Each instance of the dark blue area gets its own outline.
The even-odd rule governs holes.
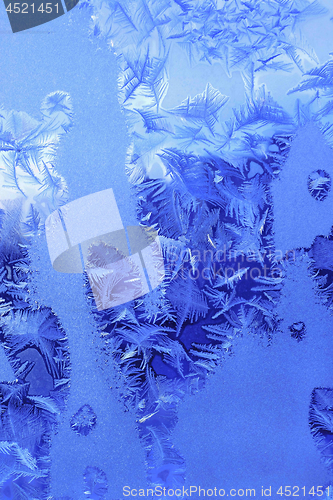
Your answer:
[[[4,2],[13,33],[15,33],[35,27],[49,22],[65,14],[61,1],[53,0],[50,2],[46,2],[38,0],[31,3],[27,3],[22,1],[18,2],[13,2],[10,0],[4,0]]]

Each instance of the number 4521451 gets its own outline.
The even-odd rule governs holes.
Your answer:
[[[54,12],[58,13],[59,7],[58,3],[53,5],[52,3],[43,3],[35,5],[34,3],[30,4],[26,3],[9,3],[6,9],[7,12],[20,14],[21,13],[33,13],[38,12],[43,13],[50,14],[54,11]]]
[[[283,487],[281,486],[276,493],[277,495],[286,496],[305,496],[309,495],[313,496],[323,496],[325,491],[325,498],[330,497],[330,488],[333,488],[329,486],[324,489],[323,486],[317,486],[317,488],[313,487],[309,490],[304,487],[292,486],[294,487],[288,486]]]

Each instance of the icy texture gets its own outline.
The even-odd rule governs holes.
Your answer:
[[[141,265],[138,255],[136,260],[132,257],[127,257],[119,252],[113,245],[103,243],[93,244],[89,247],[89,252],[87,266],[89,281],[94,297],[98,309],[107,309],[129,301],[149,290],[144,290],[140,270]]]
[[[28,251],[32,238],[43,230],[43,223],[48,214],[66,201],[67,192],[65,182],[54,168],[56,146],[60,138],[70,128],[72,117],[70,97],[62,92],[56,92],[46,97],[41,106],[42,120],[38,122],[24,113],[1,111],[0,125],[1,205],[0,259],[1,297],[0,339],[16,378],[15,382],[0,384],[0,400],[1,410],[0,437],[1,445],[0,486],[7,497],[44,499],[48,496],[50,463],[49,454],[51,437],[64,404],[68,390],[69,372],[69,361],[66,336],[56,316],[50,308],[42,306],[31,299],[29,284],[29,263]],[[43,376],[42,363],[45,375],[43,387],[49,389],[42,396],[32,381]]]
[[[291,333],[291,337],[295,338],[298,342],[302,341],[304,338],[306,333],[306,329],[305,325],[303,321],[299,321],[294,323],[289,327],[289,329]]]
[[[177,422],[177,410],[184,397],[201,389],[209,375],[232,354],[237,340],[250,334],[269,344],[276,335],[280,318],[277,310],[283,285],[288,289],[288,257],[286,251],[303,248],[293,254],[297,262],[312,264],[318,292],[324,300],[331,300],[331,285],[326,285],[331,267],[323,267],[323,257],[313,240],[319,234],[328,236],[332,222],[327,215],[332,193],[326,188],[326,199],[316,199],[308,189],[308,177],[319,167],[311,158],[320,159],[320,168],[331,178],[331,151],[327,145],[331,139],[331,62],[320,64],[313,50],[309,48],[299,28],[302,22],[326,12],[317,1],[207,0],[127,0],[123,2],[93,0],[93,34],[104,36],[117,55],[119,66],[119,101],[126,117],[130,139],[126,168],[137,195],[139,219],[142,225],[154,227],[160,235],[167,272],[162,285],[142,298],[105,311],[97,311],[86,276],[87,295],[104,345],[100,363],[112,356],[119,368],[117,387],[121,401],[136,412],[138,430],[146,455],[148,484],[175,488],[184,484],[186,468],[183,456],[173,444],[172,433]],[[5,394],[13,393],[14,409],[22,430],[23,405],[37,406],[43,435],[49,436],[58,408],[54,401],[62,403],[68,382],[68,361],[65,335],[52,311],[45,307],[31,306],[26,280],[29,264],[25,247],[33,235],[41,230],[46,216],[66,201],[65,183],[53,170],[54,141],[70,127],[71,115],[69,97],[57,91],[42,105],[43,121],[40,125],[23,114],[4,114],[4,136],[2,148],[4,199],[10,198],[1,214],[4,243],[16,241],[13,257],[10,248],[4,248],[2,270],[3,296],[1,324],[4,346],[11,349],[9,356],[20,382],[10,385],[2,383]],[[162,106],[168,89],[168,65],[174,44],[184,49],[192,62],[220,62],[228,76],[240,70],[244,85],[244,101],[223,121],[220,114],[228,109],[228,98],[208,82],[198,95],[191,95],[171,110]],[[39,457],[33,455],[35,448],[9,438],[4,430],[3,449],[7,459],[3,483],[8,488],[24,466],[26,476],[40,474],[29,484],[22,484],[26,490],[37,482],[39,490],[31,495],[46,497],[48,483],[48,447],[42,448]],[[302,80],[291,92],[310,91],[308,101],[296,100],[296,116],[291,116],[278,104],[262,81],[271,73],[298,72],[300,78],[307,71]],[[26,380],[31,364],[17,362],[15,353],[27,348],[38,349],[54,382],[54,393],[47,397],[29,395]],[[92,465],[85,470],[86,498],[101,499],[107,495],[107,478],[103,471]],[[303,316],[290,321],[287,326],[302,322],[307,326],[311,319],[303,308]],[[303,223],[297,224],[288,218],[291,208]],[[102,283],[100,301],[106,299],[108,284]],[[305,161],[305,168],[292,169],[298,158]],[[9,399],[3,398],[4,414],[8,414]],[[20,139],[11,137],[18,128]],[[25,457],[24,465],[16,456]]]
[[[100,468],[88,466],[84,473],[84,478],[86,486],[85,495],[87,499],[96,500],[103,500],[108,489],[108,484],[106,474]]]
[[[318,1],[293,1],[289,2],[252,0],[247,2],[211,0],[184,1],[162,0],[111,1],[92,0],[93,35],[104,36],[117,57],[119,68],[119,101],[125,115],[131,140],[126,165],[130,180],[136,188],[140,223],[157,229],[161,238],[168,274],[159,288],[139,301],[103,313],[95,311],[95,317],[106,343],[106,348],[119,363],[127,388],[122,395],[136,408],[139,431],[147,455],[147,476],[150,484],[174,487],[184,484],[185,466],[181,453],[172,445],[171,433],[177,423],[177,407],[186,394],[195,392],[203,386],[206,378],[233,350],[233,341],[249,333],[270,342],[276,334],[279,320],[276,310],[283,284],[290,251],[292,260],[302,258],[294,249],[301,247],[309,249],[318,232],[328,235],[333,222],[327,212],[332,200],[327,180],[323,192],[317,189],[311,176],[318,162],[317,150],[321,150],[320,164],[330,178],[332,152],[327,145],[331,140],[332,126],[325,118],[329,115],[330,63],[319,67],[319,60],[299,29],[303,20],[327,13]],[[228,76],[239,70],[243,78],[245,102],[230,112],[227,121],[219,118],[228,105],[228,98],[208,82],[200,94],[189,97],[171,110],[162,106],[168,89],[168,67],[174,43],[184,49],[192,62],[220,62]],[[295,115],[291,116],[277,103],[263,83],[266,72],[294,72],[298,71],[299,79],[305,71],[310,76],[289,92],[300,92],[311,88],[314,92],[307,101],[295,98]],[[292,170],[296,158],[306,158],[305,169]],[[323,98],[317,92],[322,74],[327,80],[322,80]],[[290,216],[290,211],[303,221],[298,224]],[[302,327],[297,338],[304,334]],[[322,229],[317,225],[320,217]]]
[[[86,404],[81,407],[76,414],[74,414],[71,420],[71,428],[76,432],[81,435],[86,436],[95,428],[97,421],[97,417],[90,405]]]
[[[322,454],[325,465],[332,470],[333,460],[333,430],[332,426],[333,422],[333,389],[323,388],[317,388],[313,390],[310,408],[310,417],[309,417],[312,434],[318,447]]]
[[[316,237],[309,251],[309,255],[311,258],[311,262],[310,271],[316,285],[318,293],[323,303],[332,311],[333,309],[333,243],[332,230],[329,237],[321,236]]]
[[[331,187],[331,180],[330,176],[326,171],[322,170],[316,170],[309,175],[308,180],[308,189],[312,197],[313,197],[317,200],[322,201],[326,199],[330,191]]]

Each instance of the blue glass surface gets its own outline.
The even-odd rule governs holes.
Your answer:
[[[332,498],[333,457],[332,307],[333,295],[333,158],[332,147],[333,75],[333,8],[330,2],[305,0],[83,0],[66,15],[21,33],[11,33],[4,3],[0,5],[1,82],[0,143],[0,499],[115,500],[134,497],[176,498],[270,496],[273,500],[289,496]],[[77,224],[77,233],[83,232],[87,210],[91,221],[97,212],[101,228],[120,219],[127,233],[120,237],[106,231],[78,243],[84,271],[62,272],[52,267],[54,247],[72,247],[65,220]],[[163,258],[163,281],[155,247],[147,258],[140,235],[128,229],[137,225],[157,235]],[[115,200],[114,221],[101,206],[83,206],[90,195],[100,196],[111,187]],[[132,301],[130,292],[142,280],[151,286]],[[59,223],[65,234],[51,240],[47,234]],[[98,307],[112,302],[109,297],[119,299],[115,307]],[[77,213],[66,219],[66,212],[76,205]],[[88,272],[93,267],[97,277],[93,285]]]

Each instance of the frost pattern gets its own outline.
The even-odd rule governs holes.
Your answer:
[[[317,291],[323,303],[333,312],[333,235],[332,232],[328,237],[320,236],[316,237],[309,251],[309,255],[312,261],[310,271],[315,283]]]
[[[306,328],[304,323],[303,321],[299,321],[294,323],[289,327],[289,329],[291,333],[291,337],[295,339],[299,342],[303,340],[305,336],[306,332]]]
[[[333,422],[333,389],[323,388],[317,388],[313,390],[312,395],[309,415],[311,431],[317,446],[321,452],[323,460],[326,466],[332,471],[333,459],[333,430],[332,426]]]
[[[49,213],[63,204],[67,198],[67,189],[64,179],[55,171],[54,164],[57,144],[64,133],[68,131],[72,120],[72,110],[69,96],[62,92],[56,92],[47,96],[41,105],[42,121],[36,121],[24,113],[1,111],[0,124],[0,173],[1,181],[0,228],[0,294],[0,341],[15,374],[15,382],[4,382],[0,384],[1,419],[0,424],[0,488],[8,498],[27,498],[44,499],[48,498],[50,464],[49,451],[51,438],[59,415],[63,409],[68,389],[70,370],[66,335],[56,316],[50,308],[38,305],[30,296],[29,265],[29,246],[33,237],[43,231],[44,222]],[[24,353],[36,352],[42,359],[54,385],[47,395],[35,395],[27,378],[35,369],[35,361],[22,361],[20,357]]]
[[[274,247],[272,230],[273,214],[270,187],[283,167],[295,135],[300,127],[311,121],[320,128],[327,141],[332,140],[332,61],[321,65],[299,30],[302,21],[326,12],[316,0],[267,1],[175,0],[92,0],[88,3],[93,11],[93,35],[104,37],[117,56],[119,67],[119,101],[126,118],[131,141],[125,166],[137,195],[140,224],[153,227],[160,235],[167,272],[163,283],[151,293],[127,304],[103,311],[96,310],[87,276],[86,287],[98,329],[104,340],[102,356],[115,358],[120,370],[119,395],[126,405],[135,409],[139,434],[146,453],[147,476],[149,484],[175,488],[183,485],[186,471],[184,459],[172,442],[172,432],[177,422],[177,409],[184,396],[201,390],[208,375],[232,352],[234,339],[250,333],[270,342],[277,329],[279,319],[275,311],[283,283],[283,263]],[[43,120],[39,124],[23,113],[2,113],[1,172],[6,202],[1,210],[2,266],[1,338],[5,347],[10,347],[10,359],[19,381],[14,384],[2,384],[3,418],[15,419],[10,428],[26,429],[21,420],[24,406],[38,408],[40,435],[49,435],[66,393],[69,366],[65,335],[51,310],[31,306],[26,280],[29,266],[27,248],[31,237],[43,228],[43,222],[48,213],[66,201],[66,185],[53,168],[55,142],[71,125],[71,107],[68,95],[56,91],[42,105]],[[220,119],[220,111],[228,104],[228,98],[208,83],[197,96],[190,96],[173,109],[165,109],[162,104],[168,89],[168,62],[173,43],[178,44],[193,62],[220,62],[227,75],[240,70],[244,84],[244,101],[225,122]],[[37,498],[46,498],[48,476],[47,447],[37,456],[31,443],[15,439],[4,426],[1,449],[7,460],[2,485],[15,484]],[[291,92],[313,91],[308,101],[296,100],[295,115],[291,116],[277,103],[265,85],[258,82],[265,72],[289,72],[295,69],[304,74],[303,79]],[[15,353],[31,346],[40,352],[54,381],[54,394],[44,398],[29,395],[25,378],[31,367],[28,363],[20,364]],[[84,474],[87,498],[103,499],[107,490],[107,478],[103,471],[89,465]],[[312,420],[314,437],[321,447],[321,428],[315,423],[326,415],[313,394],[312,408],[322,416]],[[317,266],[327,274],[317,278],[330,305],[332,286],[324,283],[330,267]],[[96,280],[101,302],[110,284]],[[314,265],[324,259],[313,243]],[[92,259],[105,254],[105,248],[94,248],[91,254]],[[273,267],[279,276],[272,276]]]
[[[86,498],[90,500],[103,500],[108,489],[108,485],[107,478],[106,474],[100,469],[96,467],[88,466],[85,470],[84,474],[84,478],[86,487],[85,494]]]
[[[257,83],[264,72],[289,72],[298,69],[300,77],[309,64],[311,77],[323,72],[326,79],[325,91],[331,88],[327,66],[320,67],[316,55],[300,31],[301,23],[309,17],[325,14],[318,1],[299,0],[290,2],[253,0],[247,2],[211,0],[140,0],[119,2],[112,0],[92,0],[83,4],[92,9],[92,34],[104,38],[117,56],[119,67],[119,101],[126,117],[131,140],[126,163],[127,174],[137,193],[139,222],[157,230],[162,242],[167,274],[161,286],[150,294],[123,307],[101,312],[94,310],[95,318],[105,342],[105,355],[112,355],[119,364],[126,387],[120,396],[136,409],[139,433],[146,451],[148,480],[150,484],[175,488],[184,484],[185,462],[172,443],[171,434],[177,420],[177,407],[185,396],[202,388],[208,375],[231,353],[235,338],[250,333],[270,342],[276,331],[279,319],[275,310],[283,284],[284,270],[282,258],[274,248],[272,228],[273,214],[270,187],[282,169],[297,130],[310,121],[315,122],[329,143],[332,131],[331,124],[321,119],[329,115],[329,102],[319,112],[314,104],[319,98],[316,78],[312,79],[313,96],[306,102],[296,99],[295,116],[289,115],[275,100],[265,85]],[[223,122],[220,113],[229,100],[208,82],[201,94],[190,96],[173,109],[164,109],[163,103],[168,87],[168,65],[173,43],[185,50],[191,62],[221,63],[227,75],[240,70],[243,79],[245,101]],[[306,80],[290,92],[308,90],[310,83]],[[295,327],[299,341],[305,332]]]
[[[81,435],[86,436],[96,427],[97,417],[94,411],[90,405],[86,404],[79,409],[77,413],[75,413],[71,419],[70,424],[72,430]]]
[[[312,197],[319,201],[322,201],[326,199],[330,191],[331,187],[331,179],[329,174],[324,170],[316,170],[309,175],[308,182],[308,189]]]

